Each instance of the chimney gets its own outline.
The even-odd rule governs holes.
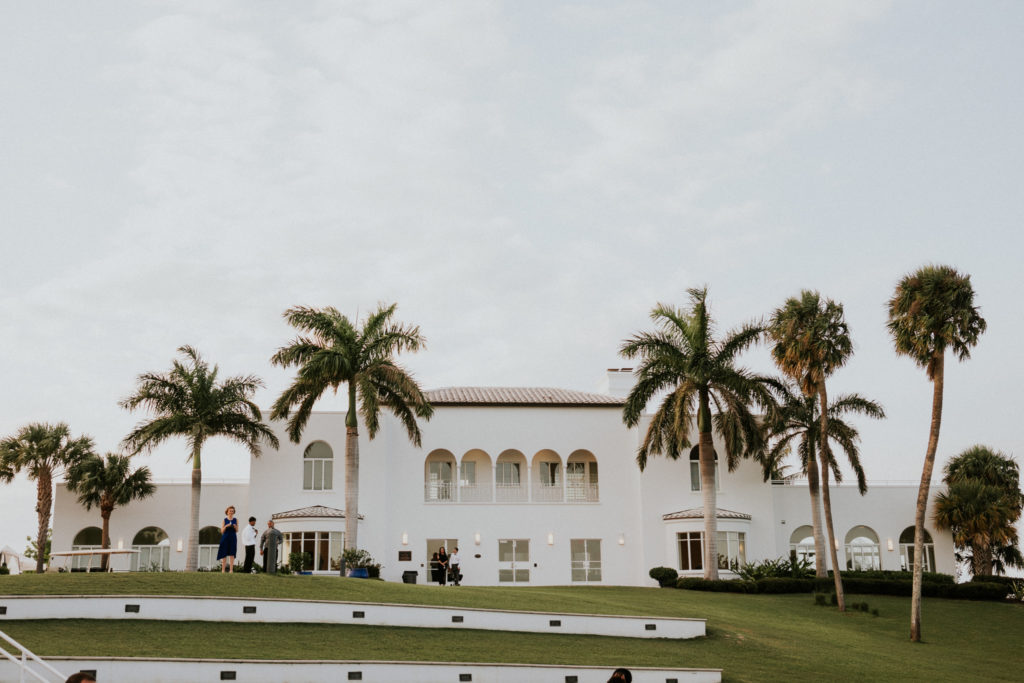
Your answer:
[[[599,385],[599,392],[616,397],[626,397],[634,386],[636,379],[632,368],[611,368],[607,370],[605,377]]]

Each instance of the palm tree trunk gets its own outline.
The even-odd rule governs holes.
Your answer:
[[[944,353],[935,355],[932,375],[933,387],[933,401],[930,433],[918,495],[915,518],[914,557],[911,614],[911,642],[921,642],[921,593],[923,577],[923,565],[924,525],[931,480],[941,423],[944,381]]]
[[[110,549],[109,528],[109,522],[112,511],[112,507],[101,506],[102,531],[101,538],[101,549]],[[108,568],[109,554],[104,553],[101,557],[101,570],[105,572]]]
[[[715,464],[708,393],[701,390],[698,422],[699,436],[699,465],[703,497],[704,529],[704,578],[710,580],[718,580],[717,537],[717,495],[715,477]]]
[[[991,559],[991,549],[980,543],[971,543],[972,554],[971,563],[972,574],[975,577],[985,576],[991,573],[991,568],[986,574],[985,561],[986,552]],[[991,564],[990,558],[988,563]]]
[[[201,467],[201,443],[197,442],[193,447],[192,459],[193,467],[191,477],[190,519],[185,572],[197,572],[198,564],[198,536],[200,513],[200,505],[202,474]]]
[[[38,519],[37,542],[36,573],[44,573],[45,546],[48,533],[52,502],[52,474],[48,468],[41,468],[37,477],[37,515]]]
[[[823,380],[818,391],[821,404],[819,450],[822,463],[822,499],[828,536],[829,551],[833,573],[838,609],[841,613],[845,611],[845,599],[838,556],[837,543],[834,530],[830,500],[829,482],[830,464],[830,452],[828,442],[827,403],[827,390]]]
[[[357,398],[355,383],[350,381],[348,385],[349,393],[348,411],[346,417],[345,483],[345,536],[343,544],[344,549],[357,548],[359,479],[359,460],[358,423],[356,402]]]
[[[812,508],[812,525],[815,548],[815,568],[816,576],[820,578],[827,578],[827,565],[821,511],[819,474],[814,445],[810,444],[807,462],[808,484]]]

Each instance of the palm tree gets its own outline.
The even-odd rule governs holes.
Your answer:
[[[110,549],[109,526],[110,517],[115,507],[128,505],[131,501],[143,499],[152,495],[156,490],[156,486],[152,483],[150,470],[146,466],[131,471],[131,456],[108,453],[105,458],[95,455],[91,455],[71,467],[67,476],[67,486],[69,491],[79,494],[77,501],[89,510],[94,506],[99,508],[102,520],[102,531],[101,548]],[[103,555],[101,559],[101,568],[106,571],[109,555]]]
[[[948,491],[937,494],[934,521],[939,528],[952,530],[956,547],[970,550],[972,572],[975,577],[992,575],[994,562],[997,558],[1015,564],[1016,557],[1007,550],[1015,547],[1017,540],[1015,525],[1024,506],[1024,496],[1021,492],[1018,465],[1013,459],[979,444],[968,449],[949,461],[944,468],[944,479]]]
[[[674,460],[691,448],[690,433],[695,416],[698,433],[699,468],[704,507],[704,578],[718,579],[717,530],[717,508],[712,431],[718,432],[724,443],[729,471],[733,470],[741,457],[757,456],[765,450],[766,443],[763,425],[751,411],[752,404],[769,412],[775,403],[770,391],[780,386],[776,380],[754,374],[734,365],[736,357],[759,339],[764,329],[756,324],[747,324],[716,341],[713,337],[713,325],[706,302],[707,288],[688,290],[691,302],[689,312],[660,303],[650,312],[658,330],[639,333],[622,343],[619,354],[629,359],[639,358],[636,384],[627,396],[623,413],[624,422],[630,427],[637,426],[649,400],[666,389],[668,393],[653,416],[637,455],[637,462],[641,470],[645,469],[648,456],[662,454]]]
[[[345,549],[357,547],[359,479],[358,427],[360,415],[372,440],[380,429],[379,416],[382,406],[393,413],[406,429],[408,437],[417,447],[421,445],[421,434],[416,418],[429,419],[434,412],[419,386],[410,374],[395,362],[394,356],[403,351],[416,351],[426,345],[418,326],[407,326],[392,321],[397,304],[386,306],[382,304],[358,327],[333,307],[322,308],[292,307],[283,314],[288,323],[308,336],[297,336],[289,345],[279,349],[271,358],[273,364],[283,367],[298,366],[298,372],[294,381],[272,405],[271,419],[288,419],[288,433],[293,442],[298,443],[316,401],[329,389],[335,392],[344,384],[348,394],[345,455]]]
[[[919,367],[924,368],[933,384],[932,412],[930,430],[916,506],[914,556],[922,558],[924,525],[929,492],[942,415],[945,352],[949,347],[960,361],[966,360],[987,326],[974,303],[974,292],[969,275],[959,273],[953,267],[929,265],[902,277],[888,303],[888,326],[897,354],[910,356]],[[920,609],[923,563],[918,561],[914,566],[912,593],[911,640],[918,643],[921,639]]]
[[[18,472],[26,471],[30,480],[35,480],[37,484],[37,503],[36,508],[38,521],[37,548],[45,548],[53,500],[53,479],[62,475],[79,461],[93,454],[93,440],[86,436],[72,438],[67,423],[52,424],[34,423],[24,427],[15,435],[4,438],[0,443],[0,481],[10,482]],[[44,569],[44,552],[37,555],[36,573],[42,573]]]
[[[820,401],[819,419],[820,423],[821,493],[839,611],[846,610],[830,504],[829,481],[828,407],[826,378],[845,364],[852,352],[852,343],[844,317],[843,306],[829,299],[822,300],[818,292],[803,290],[799,298],[791,297],[779,308],[774,311],[768,329],[768,335],[773,342],[772,355],[777,366],[797,383],[805,396],[817,396]],[[808,477],[812,500],[812,523],[817,519],[815,530],[816,557],[821,558],[816,567],[818,576],[825,576],[821,544],[823,543],[815,493],[818,484],[817,467],[808,463]]]
[[[195,349],[189,346],[182,346],[178,350],[184,357],[184,362],[174,359],[170,372],[165,374],[147,373],[139,376],[136,392],[118,404],[131,412],[141,406],[155,415],[152,420],[141,422],[123,439],[122,446],[134,455],[144,450],[149,451],[164,441],[176,437],[185,437],[190,448],[189,458],[192,463],[189,536],[186,571],[196,571],[198,562],[199,509],[202,477],[201,452],[206,440],[215,437],[225,437],[245,446],[254,458],[262,454],[260,443],[264,442],[276,449],[279,445],[278,439],[263,422],[260,410],[252,400],[253,393],[264,384],[257,376],[234,376],[218,382],[218,366],[210,367]]]

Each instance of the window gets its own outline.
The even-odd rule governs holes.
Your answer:
[[[140,552],[132,555],[131,566],[131,571],[166,571],[169,567],[170,541],[166,533],[158,527],[146,527],[138,532],[135,536],[132,543],[132,549]]]
[[[723,570],[736,571],[745,564],[745,532],[725,531],[719,531],[716,536],[717,544],[718,568]],[[681,571],[698,571],[703,570],[703,553],[704,549],[703,532],[685,532],[677,534],[677,539],[679,554],[679,565]]]
[[[293,552],[308,553],[304,559],[302,571],[323,571],[338,570],[340,566],[339,559],[341,555],[343,534],[340,532],[314,531],[284,532],[284,542],[282,552],[282,561],[287,563],[289,554]]]
[[[512,462],[498,462],[496,465],[496,481],[498,486],[520,486],[520,463]]]
[[[428,463],[428,479],[427,500],[454,500],[453,464],[448,461],[433,461]]]
[[[500,539],[498,543],[498,582],[503,583],[525,583],[530,581],[529,539]]]
[[[327,443],[322,441],[314,441],[304,451],[303,490],[333,490],[333,451]]]
[[[560,469],[560,463],[554,462],[540,462],[540,476],[542,486],[555,487],[560,485],[559,471]]]
[[[219,527],[215,526],[207,526],[199,529],[198,540],[198,567],[202,568],[213,569],[218,565],[217,555],[221,536]]]
[[[901,568],[904,571],[912,571],[914,568],[914,526],[906,528],[899,536]],[[924,532],[923,559],[923,571],[935,571],[936,566],[933,541],[929,532],[925,528]]]
[[[79,532],[74,538],[71,550],[75,551],[80,550],[100,549],[102,545],[102,530],[98,527],[86,527]],[[87,555],[73,556],[71,564],[72,569],[86,569],[90,564],[90,559],[93,565],[100,566],[100,563],[96,561],[96,557],[91,557]]]
[[[701,484],[699,458],[699,446],[696,446],[691,449],[690,456],[690,467],[691,491],[701,491]],[[716,491],[720,489],[717,452],[713,452],[715,463],[715,467],[714,474]]]
[[[846,537],[846,557],[848,570],[859,571],[876,570],[880,569],[880,557],[878,537],[873,530],[865,526],[857,526],[850,530]]]
[[[464,486],[476,485],[476,463],[472,461],[463,461],[460,466],[460,483]]]
[[[598,463],[594,461],[567,462],[566,471],[566,499],[571,502],[598,502]]]
[[[804,525],[796,529],[791,536],[790,541],[790,551],[791,555],[795,555],[797,561],[805,560],[810,563],[810,568],[816,568],[815,559],[816,553],[812,526]]]
[[[571,581],[576,582],[598,582],[602,581],[601,570],[601,539],[572,539],[570,543],[571,565]]]

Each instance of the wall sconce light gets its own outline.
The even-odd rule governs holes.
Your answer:
[[[408,545],[408,534],[407,532],[403,532],[401,536],[401,544],[404,546]]]
[[[480,545],[481,543],[481,535],[478,531],[474,535],[474,541],[476,545]]]
[[[118,539],[117,548],[119,550],[123,550],[124,548],[124,541],[123,537]]]
[[[183,550],[183,540],[184,539],[180,538],[177,541],[177,552],[182,552]]]
[[[888,537],[887,542],[887,547],[889,551],[893,551],[894,550],[894,546],[893,539]]]
[[[618,544],[620,545],[624,545],[625,543],[625,537],[624,533],[620,533],[618,537]]]
[[[549,546],[554,544],[554,536],[553,532],[549,532],[547,536],[547,542]]]
[[[834,545],[836,550],[838,551],[839,549],[839,543],[837,538],[835,539],[834,540]]]

